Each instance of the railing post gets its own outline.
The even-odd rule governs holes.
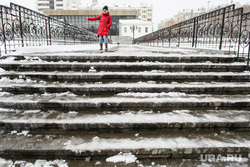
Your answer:
[[[21,12],[21,8],[19,5],[18,10],[19,10],[19,14],[20,28],[20,33],[21,37],[22,47],[24,47],[24,43],[23,34],[23,28],[22,21]]]
[[[180,40],[181,28],[181,22],[180,24],[178,34],[178,43],[177,47],[180,47]]]
[[[197,17],[196,22],[195,35],[195,49],[197,47],[198,37],[198,30],[199,26],[198,28],[199,24],[199,19]]]
[[[48,32],[49,36],[50,45],[52,45],[52,41],[51,37],[52,39],[51,34],[51,30],[50,17],[48,17],[48,28],[49,34]]]
[[[170,27],[169,34],[169,48],[171,45],[171,29]]]
[[[4,27],[3,16],[3,7],[1,7],[1,20],[2,24],[3,36],[3,41],[5,52],[6,55],[7,53],[6,41],[5,34],[4,29],[5,31]]]
[[[48,19],[45,19],[45,28],[46,32],[45,30],[46,34],[47,45],[49,45],[49,41],[48,32]]]
[[[192,43],[192,47],[194,47],[195,43],[195,34],[196,30],[195,32],[196,26],[196,18],[194,18],[193,31]]]
[[[65,32],[66,27],[65,29],[66,24],[65,23],[63,24],[64,30],[64,43],[66,46],[66,30]]]
[[[241,14],[240,19],[240,27],[239,32],[238,45],[237,57],[239,57],[240,52],[240,48],[241,42],[240,44],[241,40],[241,36],[242,24],[243,14]]]
[[[249,63],[250,59],[249,61],[250,57],[250,41],[248,44],[248,51],[247,64],[247,70],[249,70]],[[249,34],[249,38],[250,40],[250,36]]]
[[[223,9],[222,23],[221,32],[220,37],[220,41],[219,50],[223,49],[222,48],[223,41],[224,27],[225,16],[225,12],[226,8]]]

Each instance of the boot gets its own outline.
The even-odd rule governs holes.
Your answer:
[[[103,44],[100,44],[100,49],[98,50],[102,51],[103,49]]]
[[[108,52],[108,43],[105,43],[105,51]]]

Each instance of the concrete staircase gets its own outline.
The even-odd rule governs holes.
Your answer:
[[[154,163],[172,165],[180,161],[184,165],[191,166],[209,162],[202,162],[201,157],[207,155],[234,155],[248,158],[250,143],[250,73],[246,69],[245,59],[229,55],[216,55],[200,53],[193,50],[186,50],[164,49],[169,51],[162,54],[162,48],[126,45],[112,48],[110,53],[86,52],[79,52],[59,53],[61,52],[23,54],[8,56],[0,61],[0,67],[2,68],[0,84],[0,126],[1,130],[0,145],[0,157],[13,160],[60,159],[66,160],[70,166],[113,166],[113,162],[106,162],[107,158],[115,155],[124,154],[134,155],[138,160],[129,166],[146,165]],[[192,159],[192,164],[184,160],[186,159]],[[249,163],[244,161],[239,163]]]

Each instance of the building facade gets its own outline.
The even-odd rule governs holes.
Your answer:
[[[37,0],[36,3],[36,9],[41,12],[48,10],[64,10],[66,6],[65,0]]]
[[[129,36],[135,38],[139,38],[137,37],[143,36],[152,32],[153,28],[153,26],[152,22],[139,20],[120,20],[119,23],[119,36]]]
[[[144,21],[152,21],[152,17],[153,9],[152,4],[150,7],[149,5],[145,3],[141,3],[139,7],[123,6],[113,5],[115,6],[109,6],[109,10],[111,11],[122,10],[120,11],[131,10],[135,10],[139,11],[138,19]],[[92,4],[87,6],[81,6],[75,3],[71,3],[67,5],[66,9],[69,10],[101,10],[103,6],[99,6],[97,0],[92,0]]]
[[[87,18],[90,17],[94,17],[99,16],[102,12],[102,10],[48,10],[43,12],[45,14],[55,18],[56,19],[60,20],[64,20],[70,24],[80,27],[83,27],[88,29],[93,32],[97,32],[98,30],[99,25],[99,21],[88,21]],[[113,23],[110,29],[109,34],[110,35],[119,35],[119,20],[123,19],[138,19],[139,14],[139,10],[111,10],[110,13],[112,15],[112,19]]]
[[[47,4],[45,8],[40,8],[40,12],[41,10],[45,14],[55,18],[56,19],[67,21],[68,23],[79,27],[83,27],[88,29],[93,32],[97,32],[99,25],[99,21],[88,21],[86,17],[95,17],[101,15],[103,6],[98,6],[98,0],[92,0],[92,4],[85,6],[81,6],[81,0],[37,0],[37,2]],[[112,6],[109,6],[109,11],[112,17],[113,24],[110,29],[110,35],[119,35],[119,20],[135,19],[144,21],[148,21],[152,23],[152,6],[148,6],[148,5],[144,3],[139,6],[141,7],[121,6],[116,5]]]
[[[138,18],[139,20],[146,21],[151,21],[152,23],[152,18],[153,8],[151,4],[151,6],[147,5],[149,4],[143,3],[139,6],[141,7],[136,7],[137,10],[138,8],[140,12],[140,16]]]

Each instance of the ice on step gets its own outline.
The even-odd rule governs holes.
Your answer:
[[[124,153],[120,152],[118,155],[113,156],[106,159],[107,162],[111,162],[115,163],[122,162],[129,164],[127,163],[134,163],[137,159],[138,158],[134,155],[130,153]]]

